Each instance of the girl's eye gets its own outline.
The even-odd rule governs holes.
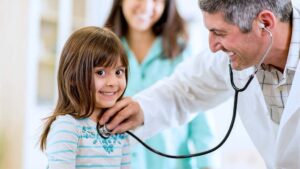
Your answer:
[[[116,75],[119,76],[123,75],[125,73],[125,69],[119,69],[117,70],[116,71]]]
[[[104,76],[105,75],[105,71],[103,70],[98,70],[96,73],[101,76]]]

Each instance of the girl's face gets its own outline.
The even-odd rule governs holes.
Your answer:
[[[116,102],[119,97],[121,96],[124,91],[126,87],[126,82],[125,67],[122,65],[120,59],[115,67],[95,67],[93,72],[95,87],[95,104],[96,102],[95,109],[99,109],[112,107]]]
[[[128,24],[129,29],[133,30],[134,31],[147,31],[151,30],[152,26],[159,20],[163,13],[165,8],[165,0],[123,0],[122,3],[122,10],[125,18]]]

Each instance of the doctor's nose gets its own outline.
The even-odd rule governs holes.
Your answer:
[[[223,48],[221,43],[218,37],[216,37],[210,33],[209,36],[209,45],[210,49],[212,52],[216,52],[220,50],[222,50],[222,48]]]

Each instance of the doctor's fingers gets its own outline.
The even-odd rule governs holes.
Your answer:
[[[144,115],[138,103],[134,101],[130,100],[130,102],[114,116],[113,117],[110,122],[106,125],[108,129],[113,130],[112,132],[113,134],[118,133],[122,133],[126,131],[134,129],[142,124],[144,120]]]
[[[112,132],[113,134],[118,133],[123,133],[129,130],[135,129],[137,127],[143,124],[143,113],[139,113],[137,114],[133,114],[127,118],[127,119],[123,121],[117,126],[116,127]]]
[[[123,130],[127,129],[131,129],[138,126],[138,125],[143,123],[143,113],[141,112],[139,104],[131,99],[130,97],[126,97],[116,103],[113,107],[109,109],[105,112],[104,113],[99,121],[101,125],[103,125],[110,121],[106,126],[108,129],[113,130],[121,123],[125,120],[127,120],[125,126],[120,126]],[[129,126],[127,125],[132,124]]]
[[[101,117],[99,122],[101,126],[105,124],[114,116],[121,110],[125,107],[128,106],[131,101],[132,101],[131,98],[127,97],[125,97],[115,103],[115,105],[104,112]]]

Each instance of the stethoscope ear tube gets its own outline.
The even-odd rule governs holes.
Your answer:
[[[236,92],[242,92],[247,89],[250,83],[254,77],[254,76],[256,72],[250,75],[248,80],[246,84],[245,84],[243,88],[239,88],[235,85],[233,77],[233,73],[231,65],[229,63],[230,77],[231,84],[233,88]]]

